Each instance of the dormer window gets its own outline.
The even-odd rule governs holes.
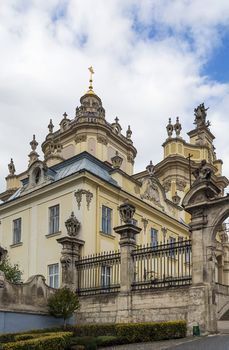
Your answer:
[[[39,167],[35,169],[34,172],[34,180],[35,184],[38,184],[40,180],[41,176],[41,170]]]

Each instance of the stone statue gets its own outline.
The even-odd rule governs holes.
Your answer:
[[[210,180],[213,172],[212,170],[207,164],[206,160],[202,160],[199,168],[194,171],[193,174],[197,181],[199,181]]]
[[[208,120],[206,123],[206,119],[207,113],[206,113],[209,108],[205,108],[204,103],[202,103],[196,108],[194,110],[195,119],[194,124],[196,124],[197,128],[201,127],[203,126],[208,127],[210,126],[210,122]]]
[[[9,175],[14,175],[16,170],[15,169],[14,163],[12,157],[11,160],[9,164],[8,163]]]
[[[50,121],[50,122],[48,126],[49,132],[50,134],[54,132],[53,131],[54,126],[51,118]]]

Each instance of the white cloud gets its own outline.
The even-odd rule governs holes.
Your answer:
[[[92,64],[95,69],[95,90],[102,99],[109,122],[118,114],[124,131],[130,123],[133,133],[133,138],[138,151],[136,170],[144,168],[150,159],[157,163],[162,157],[162,144],[166,137],[165,127],[169,116],[174,119],[179,114],[183,128],[183,135],[193,127],[193,108],[204,100],[209,107],[209,118],[212,122],[211,130],[216,136],[217,155],[225,161],[225,174],[229,177],[229,157],[227,136],[229,104],[229,84],[218,83],[200,75],[203,65],[214,53],[214,48],[220,44],[224,26],[229,24],[229,6],[227,1],[216,2],[202,1],[140,1],[134,0],[60,1],[54,0],[20,1],[10,0],[1,3],[0,14],[0,47],[1,51],[0,80],[0,147],[1,151],[0,170],[1,181],[7,174],[7,164],[13,156],[18,173],[26,168],[30,149],[29,143],[35,133],[39,144],[43,141],[47,132],[47,126],[52,116],[56,129],[65,111],[72,117],[82,95],[86,91],[88,84],[88,76],[87,67]],[[0,186],[3,191],[4,185],[2,180]]]

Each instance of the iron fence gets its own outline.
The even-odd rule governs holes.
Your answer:
[[[153,242],[155,243],[153,245],[141,246],[132,251],[132,256],[134,261],[135,271],[134,281],[132,285],[132,290],[137,290],[152,289],[187,285],[191,284],[191,241],[189,240],[183,240],[179,239],[178,241],[169,241],[162,243]]]
[[[105,293],[118,292],[120,288],[120,252],[118,251],[113,252],[104,252],[86,257],[81,258],[76,262],[76,266],[78,274],[78,289],[77,291],[79,295],[88,295]]]

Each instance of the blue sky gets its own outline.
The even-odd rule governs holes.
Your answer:
[[[203,67],[202,74],[207,75],[210,79],[218,81],[224,83],[228,83],[229,81],[229,30],[222,30],[221,37],[221,41],[218,46],[214,50],[211,55],[208,59],[206,63]]]
[[[95,90],[102,100],[106,113],[106,119],[111,122],[118,116],[124,132],[131,125],[134,143],[138,151],[135,169],[139,171],[145,168],[151,158],[154,164],[163,158],[161,145],[166,138],[166,125],[170,116],[173,123],[178,115],[182,124],[182,137],[187,140],[186,132],[193,128],[193,110],[200,103],[204,102],[209,109],[207,118],[212,122],[211,130],[216,136],[215,144],[218,157],[224,159],[224,174],[229,177],[229,146],[228,139],[229,121],[228,117],[229,109],[229,0],[214,1],[210,0],[146,0],[142,1],[136,0],[48,0],[2,0],[0,8],[0,46],[1,54],[0,77],[0,147],[1,151],[0,170],[0,191],[4,190],[4,178],[8,173],[7,165],[12,156],[18,173],[26,169],[28,163],[29,143],[34,133],[40,146],[46,136],[49,119],[53,119],[56,131],[65,110],[72,119],[75,109],[88,86],[88,67],[93,65],[95,71],[94,80]],[[39,152],[42,160],[42,152],[40,148]]]

